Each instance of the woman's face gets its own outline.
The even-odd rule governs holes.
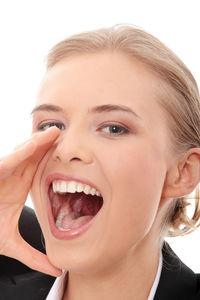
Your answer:
[[[54,145],[47,153],[41,161],[33,182],[31,194],[39,221],[44,235],[48,257],[53,264],[59,267],[82,273],[93,272],[103,270],[118,262],[121,258],[136,251],[136,245],[141,245],[152,230],[152,226],[155,221],[167,170],[169,151],[168,129],[161,109],[157,101],[159,80],[140,63],[121,54],[105,52],[96,54],[75,56],[62,60],[46,73],[41,85],[38,96],[37,107],[33,113],[33,132],[46,129],[54,123],[61,129],[60,136]],[[99,191],[103,199],[103,204],[100,208],[101,198],[96,196],[83,196],[85,193],[66,193],[65,182],[71,182],[88,183]],[[60,217],[59,225],[64,231],[59,229],[55,223],[60,211],[65,213]],[[54,193],[52,186],[59,182],[57,189]],[[95,204],[100,209],[94,217]],[[82,209],[75,211],[74,203]],[[87,202],[88,208],[83,209]]]

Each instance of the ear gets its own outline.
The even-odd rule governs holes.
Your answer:
[[[200,181],[200,148],[191,148],[182,156],[170,170],[168,170],[165,180],[165,181],[162,193],[162,198],[177,198],[188,195],[189,194],[193,191]]]

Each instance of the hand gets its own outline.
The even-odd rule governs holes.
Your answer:
[[[33,178],[37,170],[39,164],[41,160],[54,143],[58,137],[60,132],[58,128],[52,127],[47,130],[33,135],[27,142],[17,147],[11,154],[0,159],[0,254],[14,258],[20,261],[35,270],[55,276],[59,276],[63,273],[50,263],[46,255],[30,246],[21,236],[18,229],[18,221],[28,194],[32,184]]]

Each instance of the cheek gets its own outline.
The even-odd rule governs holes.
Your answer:
[[[123,244],[128,243],[130,244],[143,237],[150,228],[154,220],[157,210],[162,192],[162,188],[164,183],[165,166],[162,154],[154,147],[149,143],[141,143],[138,145],[126,145],[126,147],[122,145],[118,146],[112,153],[107,152],[106,156],[104,156],[104,172],[107,176],[106,180],[110,183],[111,193],[110,223],[110,227],[116,235],[116,242],[115,246],[113,236],[112,237],[113,246],[116,247],[119,245],[119,239],[123,239]]]
[[[145,190],[150,191],[155,191],[159,189],[159,186],[161,186],[164,179],[165,171],[165,161],[161,151],[156,147],[147,142],[142,142],[138,145],[133,145],[129,144],[125,145],[122,144],[113,149],[109,153],[109,148],[105,151],[102,157],[102,165],[104,168],[104,172],[107,176],[108,181],[111,183],[113,190],[122,189],[124,193],[130,191],[132,192],[135,190],[141,191],[140,195],[145,194]]]

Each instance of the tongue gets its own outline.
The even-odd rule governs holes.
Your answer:
[[[100,197],[90,195],[86,195],[83,193],[77,193],[73,194],[67,194],[63,196],[59,195],[60,203],[60,204],[57,210],[58,211],[56,219],[56,226],[62,231],[68,231],[72,229],[78,228],[82,226],[91,220],[98,211],[102,205],[101,201],[102,201]]]
[[[88,222],[94,217],[90,215],[84,216],[82,216],[78,218],[74,218],[76,217],[74,211],[63,217],[60,225],[60,229],[67,230],[78,228],[82,226]]]
[[[57,227],[62,231],[68,231],[72,229],[78,228],[82,226],[91,220],[93,217],[92,213],[87,210],[88,214],[84,215],[82,212],[82,207],[83,209],[84,205],[83,199],[86,197],[83,195],[76,195],[72,194],[68,196],[68,201],[64,202],[58,214],[56,222]]]

